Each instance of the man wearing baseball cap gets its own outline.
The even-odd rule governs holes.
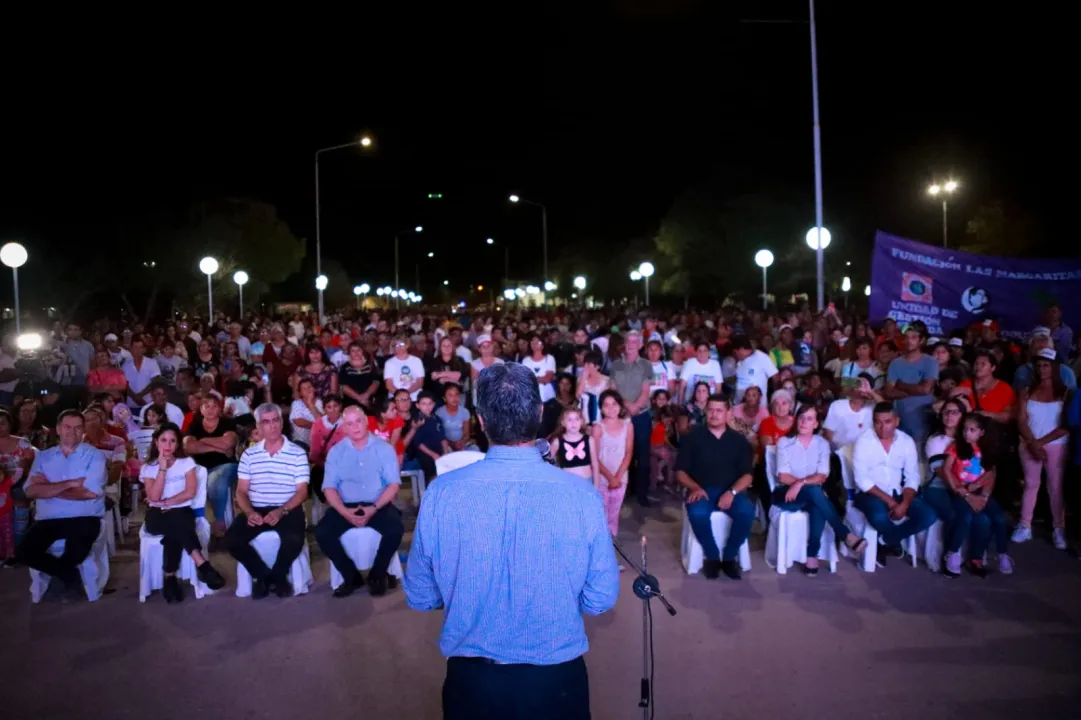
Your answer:
[[[1042,350],[1049,349],[1053,350],[1050,330],[1044,326],[1036,326],[1030,335],[1028,361],[1017,368],[1012,383],[1016,393],[1020,394],[1021,390],[1030,387],[1035,376],[1034,360]],[[1058,363],[1061,380],[1066,388],[1072,391],[1077,388],[1076,376],[1070,366],[1064,362]]]
[[[104,337],[104,344],[109,353],[111,362],[115,368],[122,368],[125,363],[132,361],[132,355],[128,350],[120,346],[118,342],[118,336],[114,333],[109,332]]]

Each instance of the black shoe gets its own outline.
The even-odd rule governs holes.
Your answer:
[[[351,580],[346,580],[336,589],[332,592],[332,596],[336,598],[344,598],[353,594],[357,589],[363,585],[363,579],[358,572]]]
[[[214,591],[221,589],[225,586],[225,578],[207,561],[197,568],[197,577],[202,582],[210,589]]]
[[[703,562],[703,566],[702,570],[704,575],[707,579],[718,579],[720,575],[721,565],[721,561],[706,559]]]
[[[177,597],[179,593],[179,584],[177,578],[174,576],[166,576],[163,581],[162,594],[168,605],[179,601]]]
[[[280,581],[275,581],[273,585],[275,594],[280,598],[285,599],[293,596],[294,590],[291,584],[288,580],[278,580]]]
[[[379,577],[373,577],[369,576],[368,580],[369,594],[376,597],[387,595],[389,583],[387,575],[383,575]]]
[[[353,583],[355,587],[359,588],[365,586],[365,581],[364,577],[362,573],[358,571],[353,579]]]
[[[887,560],[890,554],[887,548],[882,545],[878,545],[876,553],[876,565],[880,568],[885,568],[887,564]]]
[[[392,575],[387,575],[388,590],[395,590],[398,586],[398,579]]]
[[[978,578],[986,578],[988,574],[988,570],[981,560],[971,560],[965,563],[965,567],[970,574]]]
[[[260,600],[265,598],[269,595],[270,589],[269,584],[265,581],[257,580],[253,580],[252,587],[252,593],[251,597],[256,600]]]
[[[742,577],[742,572],[737,560],[723,560],[720,564],[720,568],[724,575],[733,580],[740,580]]]
[[[819,566],[812,567],[805,564],[804,566],[803,573],[807,576],[816,576],[819,572]]]

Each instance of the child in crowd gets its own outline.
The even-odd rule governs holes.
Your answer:
[[[793,370],[796,375],[803,375],[809,372],[814,368],[815,362],[815,357],[813,341],[813,333],[810,329],[800,333],[800,339],[794,346],[794,355]]]
[[[452,450],[456,451],[467,450],[475,450],[476,446],[471,440],[471,412],[461,405],[462,389],[457,383],[447,383],[444,387],[444,405],[435,411],[435,416],[442,421],[445,434]]]
[[[552,440],[550,453],[558,467],[588,480],[596,486],[599,475],[595,440],[584,433],[585,420],[580,408],[567,408],[561,415],[557,432],[557,437]]]
[[[368,417],[369,432],[389,443],[396,451],[399,464],[401,465],[405,448],[402,439],[403,430],[405,423],[399,413],[394,399],[387,396],[376,408],[376,414]],[[409,396],[407,391],[400,391],[408,402]]]
[[[654,423],[650,439],[651,465],[651,485],[655,486],[659,484],[668,489],[673,489],[674,481],[674,469],[676,450],[670,440],[675,424],[675,408],[667,405],[655,406],[654,415]]]
[[[434,415],[435,403],[434,397],[429,392],[421,392],[417,399],[418,418],[414,420],[410,433],[411,437],[406,447],[410,458],[417,461],[429,481],[436,476],[435,460],[452,450],[446,438],[443,422]]]
[[[626,416],[621,394],[614,390],[605,390],[600,397],[601,420],[593,426],[592,434],[599,452],[598,475],[595,479],[595,485],[601,493],[605,508],[610,531],[613,536],[617,535],[620,511],[627,486],[628,472],[633,454],[633,428]]]

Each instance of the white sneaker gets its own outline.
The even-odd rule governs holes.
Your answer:
[[[1013,573],[1013,567],[1011,558],[1008,555],[1000,554],[998,560],[999,571],[1001,574],[1008,575]]]
[[[1054,547],[1059,550],[1067,550],[1067,545],[1065,531],[1063,528],[1055,528],[1053,531],[1052,539]]]
[[[960,575],[962,562],[961,553],[957,552],[958,553],[947,553],[945,557],[945,574],[950,577],[957,577]]]
[[[1015,529],[1011,537],[1011,542],[1016,543],[1024,542],[1032,539],[1032,533],[1030,528],[1018,525]]]

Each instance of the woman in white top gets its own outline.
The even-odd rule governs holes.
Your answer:
[[[149,508],[145,520],[145,528],[148,533],[162,537],[164,580],[162,593],[168,603],[181,602],[184,596],[176,575],[183,551],[190,554],[197,568],[197,578],[214,591],[224,586],[224,579],[205,557],[195,527],[195,510],[190,506],[197,492],[197,467],[194,461],[186,454],[180,441],[181,435],[179,428],[171,423],[165,423],[155,431],[146,464],[140,470],[140,480],[144,485]]]
[[[520,363],[533,372],[539,385],[541,402],[543,403],[555,397],[555,389],[552,382],[555,376],[556,366],[554,358],[550,355],[545,353],[544,343],[539,335],[533,334],[529,341],[530,355],[521,359]]]
[[[849,379],[849,384],[842,383],[847,395],[859,392],[859,384],[855,381],[863,374],[870,375],[872,388],[878,384],[878,379],[883,373],[876,363],[873,354],[874,347],[872,339],[861,337],[854,340],[851,350],[853,359],[842,364],[838,375],[838,379]]]
[[[717,360],[711,359],[711,345],[706,342],[699,342],[696,346],[696,353],[694,358],[690,358],[684,363],[680,378],[683,402],[688,404],[694,400],[694,388],[698,383],[703,382],[709,386],[710,394],[719,393],[723,382],[723,376],[721,367]]]
[[[1034,379],[1031,387],[1022,389],[1019,404],[1018,424],[1022,442],[1020,453],[1024,472],[1024,491],[1019,523],[1011,538],[1016,543],[1032,539],[1031,524],[1040,485],[1042,471],[1046,467],[1049,500],[1053,523],[1053,544],[1058,549],[1066,550],[1065,515],[1063,496],[1063,479],[1068,456],[1069,431],[1066,425],[1064,409],[1067,397],[1067,391],[1061,380],[1059,364],[1054,349],[1044,348],[1034,359]]]
[[[819,424],[817,409],[811,405],[802,405],[796,412],[795,421],[787,434],[777,443],[777,483],[773,491],[772,504],[785,512],[806,511],[809,516],[807,554],[804,572],[811,577],[818,573],[818,555],[824,528],[827,523],[833,528],[835,539],[840,539],[858,557],[866,550],[867,542],[850,531],[821,487],[830,475],[830,444],[818,434]]]
[[[310,449],[312,427],[315,421],[323,416],[323,407],[322,400],[317,397],[314,384],[310,379],[306,378],[299,381],[297,387],[298,398],[292,402],[289,415],[289,420],[292,427],[292,440],[296,443],[302,445],[305,450]]]

